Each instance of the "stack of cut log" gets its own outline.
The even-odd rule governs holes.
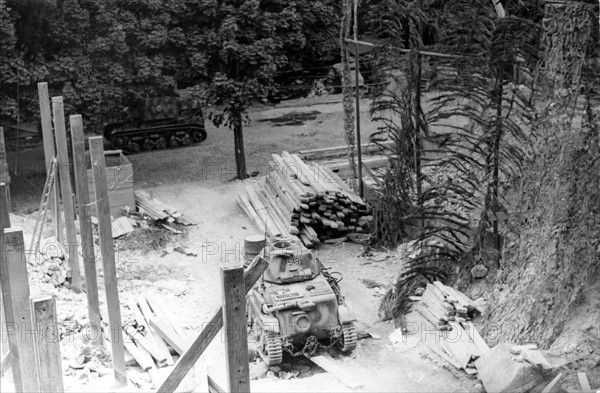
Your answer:
[[[440,330],[451,330],[448,323],[452,321],[463,323],[471,321],[471,317],[480,314],[480,311],[472,300],[462,293],[451,287],[445,285],[436,280],[433,284],[427,284],[427,287],[422,296],[417,296],[411,297],[411,300],[416,301],[416,310],[424,317],[435,325]]]
[[[272,237],[298,237],[306,247],[311,248],[323,241],[340,238],[351,232],[364,232],[373,218],[366,203],[350,189],[341,179],[327,168],[315,163],[308,165],[297,156],[284,151],[281,155],[273,154],[269,172],[264,182],[247,186],[238,196],[238,202],[247,215],[253,220],[258,228],[265,231]]]
[[[441,347],[430,347],[434,352],[458,369],[462,369],[469,374],[478,373],[473,362],[490,349],[473,324],[471,318],[481,313],[476,304],[460,291],[436,281],[432,284],[428,284],[426,289],[421,296],[410,297],[416,303],[413,308],[442,332]]]
[[[168,314],[164,305],[158,297],[154,296],[142,297],[131,299],[126,303],[129,309],[129,319],[125,319],[123,330],[125,347],[127,351],[154,382],[157,382],[157,368],[174,366],[173,354],[181,355],[191,346],[191,341],[182,329],[180,324],[172,314]]]
[[[343,179],[351,177],[353,174],[347,158],[348,146],[339,146],[335,147],[300,151],[298,154],[301,159],[314,161],[326,167]],[[389,157],[385,154],[385,150],[390,148],[394,145],[392,141],[387,141],[379,144],[369,143],[361,145],[361,151],[363,156],[362,161],[363,166],[372,170],[389,166]],[[357,155],[357,149],[355,149],[355,158]]]

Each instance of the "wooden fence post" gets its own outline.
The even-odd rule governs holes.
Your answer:
[[[67,241],[64,243],[68,253],[72,273],[71,284],[72,291],[81,292],[81,276],[75,224],[75,219],[73,201],[73,195],[71,183],[70,170],[64,114],[63,101],[63,97],[52,97],[52,107],[54,120],[57,152],[61,193],[65,220],[66,234]]]
[[[31,298],[32,321],[36,336],[36,344],[37,364],[40,388],[40,392],[63,392],[64,388],[63,384],[60,345],[60,336],[56,313],[56,302],[54,296],[50,295]]]
[[[10,186],[9,188],[10,181],[10,177],[9,170],[6,153],[5,144],[4,131],[3,127],[0,127],[0,183],[5,183],[6,187],[6,192],[8,203],[6,211],[8,217],[8,212],[12,211],[11,201],[10,196]]]
[[[0,341],[2,361],[4,362],[5,356],[9,356],[8,339],[6,329],[6,316],[4,309],[4,303],[2,293],[2,286],[0,281]],[[10,219],[7,213],[5,216],[4,212],[7,211],[6,203],[0,203],[0,209],[2,210],[0,213],[0,262],[3,262],[2,256],[4,251],[3,240],[3,228],[10,228]],[[0,195],[6,190],[8,193],[8,188],[5,183],[0,182]],[[2,368],[2,374],[4,371]]]
[[[124,357],[124,347],[117,280],[110,215],[107,187],[106,168],[102,136],[88,138],[89,142],[96,203],[97,203],[98,221],[102,259],[103,263],[106,297],[111,334],[112,357],[115,376],[115,382],[118,387],[127,386],[126,368]]]
[[[234,268],[221,268],[223,299],[223,329],[225,333],[225,342],[227,361],[229,392],[233,393],[250,392],[249,360],[248,355],[247,329],[246,306],[246,294],[244,282],[244,271],[243,267],[238,267]]]
[[[29,287],[23,235],[22,230],[0,228],[3,233],[0,237],[0,278],[3,294],[3,300],[6,317],[6,326],[12,362],[13,375],[15,386],[17,392],[39,392],[38,378],[36,365],[35,348],[35,337],[31,318],[29,300]],[[4,198],[2,198],[1,205],[2,209],[6,208]],[[4,192],[4,185],[0,185],[0,187]]]
[[[78,214],[80,226],[80,236],[84,267],[85,278],[91,341],[100,346],[103,342],[102,338],[101,319],[98,296],[98,288],[91,216],[91,208],[89,199],[88,178],[85,156],[85,148],[82,119],[81,115],[72,115],[70,118],[70,125],[74,174],[76,186],[76,192],[79,209]]]
[[[223,307],[219,308],[187,351],[180,358],[172,371],[157,391],[157,393],[171,393],[175,391],[181,382],[200,357],[223,326]],[[244,295],[251,289],[269,265],[267,261],[257,256],[248,267],[244,274]]]
[[[50,99],[48,91],[48,86],[46,82],[40,82],[38,85],[38,95],[40,107],[41,124],[43,139],[44,153],[46,169],[48,171],[51,165],[52,159],[56,156],[55,149],[55,145],[53,133],[52,120],[50,105]],[[53,232],[58,242],[62,242],[62,234],[60,221],[59,190],[58,185],[55,185],[54,190],[51,195],[49,202],[51,209],[53,224]],[[55,182],[58,182],[58,172],[55,178]]]

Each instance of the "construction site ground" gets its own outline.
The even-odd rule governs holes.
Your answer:
[[[259,232],[236,204],[236,194],[247,183],[236,181],[232,131],[225,128],[216,129],[207,121],[208,139],[203,143],[194,147],[144,153],[128,156],[135,169],[134,180],[136,190],[143,190],[198,221],[181,239],[161,250],[150,250],[147,244],[125,244],[136,239],[120,239],[117,260],[121,300],[155,293],[163,299],[171,313],[175,314],[192,339],[196,336],[221,303],[220,267],[238,262],[245,235]],[[330,351],[338,364],[365,385],[356,391],[457,392],[477,392],[482,390],[478,380],[456,371],[430,350],[428,344],[436,337],[423,331],[401,338],[391,322],[381,322],[378,313],[379,303],[400,267],[394,252],[378,252],[372,257],[362,257],[363,246],[351,243],[323,245],[315,252],[322,263],[345,275],[340,287],[356,316],[358,331],[371,332],[373,337],[361,339],[353,355]],[[316,100],[290,102],[277,106],[256,106],[250,113],[251,122],[244,129],[248,173],[259,172],[249,182],[256,181],[267,172],[271,153],[344,145],[342,102],[320,103]],[[39,148],[19,152],[19,165],[11,187],[14,212],[12,227],[23,227],[27,241],[32,229],[44,175],[35,170],[43,167],[43,150]],[[286,357],[281,368],[301,371],[298,376],[290,379],[267,377],[252,382],[253,391],[351,391],[344,384],[305,359]],[[66,391],[106,391],[112,380],[111,372],[84,372],[69,367],[78,356],[70,341],[63,339],[61,344]],[[86,315],[85,295],[76,295],[66,289],[57,292],[59,321],[82,318]],[[201,361],[216,380],[222,379],[225,368],[223,341],[217,337]],[[361,124],[364,143],[377,126],[369,120],[369,99],[362,99]],[[203,391],[205,377],[197,366],[193,384],[189,379],[181,387],[188,391]],[[171,251],[179,243],[193,256]],[[141,378],[140,390],[151,390],[151,384]],[[9,163],[15,167],[15,152],[9,152]],[[410,314],[408,320],[420,321],[416,315]],[[110,368],[110,361],[103,367]]]

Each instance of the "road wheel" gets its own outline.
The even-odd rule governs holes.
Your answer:
[[[190,135],[186,133],[181,139],[181,143],[183,146],[187,146],[191,145],[192,141]]]
[[[192,139],[194,143],[200,143],[207,139],[207,134],[205,130],[194,130],[192,134]]]
[[[163,149],[167,148],[167,140],[163,137],[161,136],[155,141],[154,145],[156,149]]]
[[[113,137],[111,141],[111,144],[114,149],[122,150],[125,148],[126,144],[126,142],[124,138],[119,136],[115,137]]]
[[[171,148],[175,148],[180,146],[180,140],[174,135],[170,137],[169,142],[169,147]]]
[[[149,138],[145,139],[142,145],[142,150],[147,151],[151,150],[154,148],[154,144]]]
[[[342,335],[341,342],[339,342],[339,346],[342,352],[351,352],[356,348],[358,339],[357,338],[357,333],[353,322],[342,326]]]
[[[279,335],[271,331],[263,330],[261,338],[261,342],[259,344],[259,353],[264,362],[269,366],[281,364],[283,355],[283,348],[282,341]]]

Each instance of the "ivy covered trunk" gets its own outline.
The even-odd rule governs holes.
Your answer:
[[[484,332],[490,345],[506,340],[523,343],[537,343],[545,348],[575,353],[582,358],[587,358],[600,344],[597,323],[600,306],[597,297],[600,286],[600,99],[591,87],[599,88],[600,76],[597,46],[593,44],[594,18],[591,6],[583,3],[546,4],[542,60],[544,65],[540,74],[541,93],[537,98],[538,115],[532,130],[535,154],[525,164],[513,203],[515,211],[511,216],[512,231],[506,234],[502,271],[498,274],[496,288],[489,299]],[[570,330],[587,332],[578,343],[569,335]]]

